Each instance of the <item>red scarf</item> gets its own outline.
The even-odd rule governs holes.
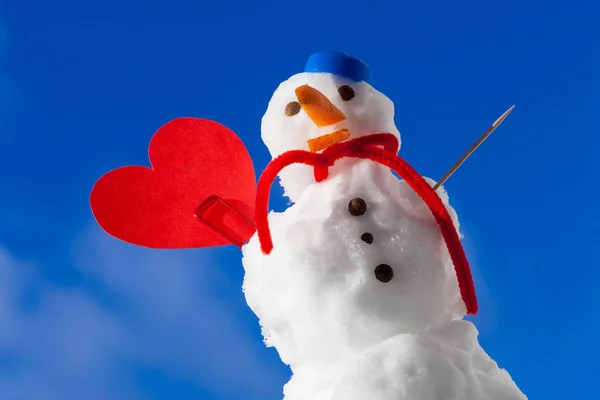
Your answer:
[[[469,264],[456,229],[446,208],[435,190],[405,161],[396,154],[399,149],[398,139],[392,134],[383,133],[364,136],[334,145],[329,147],[319,154],[301,150],[292,150],[282,154],[270,162],[263,172],[258,182],[255,212],[258,236],[263,254],[270,254],[273,248],[273,243],[268,221],[268,208],[270,189],[277,175],[287,166],[298,163],[313,166],[315,179],[318,183],[324,180],[329,176],[329,168],[339,159],[348,157],[366,159],[374,161],[390,168],[406,181],[409,185],[421,198],[425,202],[432,213],[439,227],[454,266],[458,281],[460,292],[468,314],[476,314],[478,310],[477,300]]]

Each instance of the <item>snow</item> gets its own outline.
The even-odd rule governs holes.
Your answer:
[[[268,105],[267,110],[262,120],[261,132],[263,141],[269,150],[273,158],[289,150],[309,150],[307,140],[341,129],[349,129],[352,138],[374,133],[391,133],[400,139],[400,134],[394,123],[394,105],[392,101],[367,83],[363,82],[357,83],[330,74],[316,73],[301,73],[293,76],[279,85]],[[300,86],[306,84],[312,86],[328,97],[334,105],[346,115],[347,119],[335,125],[326,127],[317,127],[303,111],[292,117],[285,115],[285,108],[288,103],[296,100],[295,89]],[[295,201],[300,197],[304,189],[314,180],[310,167],[296,165],[288,167],[281,173],[280,177],[286,196]],[[343,85],[350,85],[356,93],[355,98],[349,101],[343,101],[337,90]]]
[[[242,248],[245,277],[243,288],[249,306],[259,318],[266,344],[276,348],[282,360],[292,368],[293,376],[284,389],[284,400],[450,400],[501,400],[526,399],[505,370],[500,369],[478,344],[476,326],[465,320],[465,307],[460,296],[456,274],[440,232],[428,208],[404,181],[398,180],[388,168],[365,160],[343,160],[335,165],[326,181],[316,184],[309,167],[287,168],[280,177],[287,194],[295,202],[285,212],[268,214],[274,245],[271,255],[263,255],[256,235]],[[289,149],[307,149],[306,140],[343,128],[349,128],[352,138],[370,133],[389,132],[399,136],[393,121],[393,103],[366,83],[349,83],[327,74],[298,74],[282,84],[274,96],[263,119],[263,139],[274,157]],[[317,128],[303,111],[291,118],[284,114],[285,105],[294,99],[294,87],[308,83],[326,95],[349,118],[335,126]],[[357,104],[339,101],[336,87],[348,83],[355,87]],[[391,280],[384,282],[377,279],[374,268],[382,264],[388,264],[394,272]],[[348,203],[358,197],[368,205],[363,215],[351,215]],[[438,192],[459,230],[458,219],[444,190]],[[361,239],[365,232],[373,235],[373,243]]]

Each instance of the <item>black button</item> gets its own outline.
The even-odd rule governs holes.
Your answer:
[[[300,103],[296,101],[291,101],[293,102],[288,103],[285,108],[285,115],[288,116],[293,116],[299,113],[301,109],[301,107]]]
[[[374,238],[372,234],[367,232],[361,235],[361,239],[368,244],[372,244],[374,240]]]
[[[394,275],[393,269],[389,265],[385,264],[381,264],[376,267],[374,271],[376,279],[384,283],[391,281]]]
[[[343,85],[339,87],[338,92],[343,100],[345,101],[349,101],[355,97],[355,92],[350,86],[346,85]]]
[[[358,198],[354,198],[349,202],[348,207],[349,212],[354,216],[360,216],[366,213],[367,208],[367,204],[364,199]]]

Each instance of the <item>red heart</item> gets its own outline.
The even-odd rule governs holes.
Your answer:
[[[93,189],[90,198],[92,211],[99,225],[108,233],[127,242],[151,248],[189,248],[225,245],[232,243],[194,215],[205,201],[213,209],[214,225],[229,219],[230,226],[233,213],[221,203],[210,204],[210,196],[218,196],[250,223],[240,227],[238,215],[238,227],[227,232],[239,242],[247,241],[253,235],[254,207],[256,192],[256,180],[250,155],[240,139],[230,130],[217,122],[195,118],[178,118],[167,123],[157,131],[150,142],[149,157],[152,167],[128,166],[111,171],[98,180]]]

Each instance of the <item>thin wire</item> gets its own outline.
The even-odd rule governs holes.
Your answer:
[[[434,190],[437,190],[443,183],[447,181],[450,177],[466,160],[491,134],[506,118],[514,108],[515,106],[513,105],[493,123],[491,127],[483,134],[477,142],[472,145],[470,149],[466,152],[434,186]]]

